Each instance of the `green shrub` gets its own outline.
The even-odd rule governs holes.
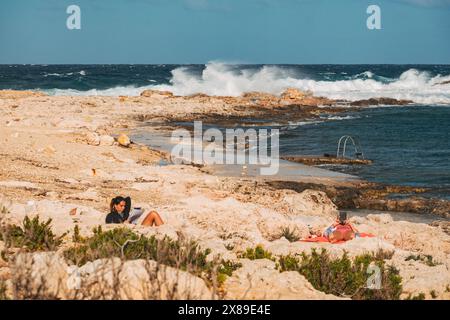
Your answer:
[[[430,255],[425,255],[419,254],[417,255],[410,255],[404,260],[407,261],[419,261],[431,267],[439,265],[440,264],[434,261],[432,256]]]
[[[220,273],[221,273],[228,276],[232,276],[232,273],[243,266],[241,265],[243,264],[234,262],[227,260],[229,261],[222,260],[222,262],[218,270],[219,272]]]
[[[265,250],[262,246],[259,245],[254,248],[247,248],[247,250],[239,255],[239,258],[244,258],[252,260],[261,259],[268,259],[274,261],[275,261],[275,259],[270,252]]]
[[[424,293],[420,292],[422,293],[417,294],[419,295],[413,296],[411,294],[404,300],[425,300],[426,297]]]
[[[394,255],[394,251],[388,251],[381,249],[377,251],[374,256],[376,260],[388,260],[392,259],[393,255]]]
[[[186,271],[203,278],[211,284],[215,274],[219,283],[223,282],[227,275],[231,275],[232,271],[238,267],[229,261],[207,261],[207,257],[210,253],[210,249],[202,250],[196,242],[192,241],[188,241],[182,238],[176,241],[166,237],[158,240],[155,236],[147,237],[135,233],[131,230],[126,228],[118,228],[104,232],[101,227],[94,228],[94,233],[92,237],[86,238],[78,238],[79,244],[64,251],[64,257],[70,262],[79,266],[83,265],[87,262],[106,258],[117,257],[126,260],[144,259],[157,261],[162,264],[177,268]]]
[[[1,226],[0,239],[4,241],[7,247],[23,248],[30,252],[39,251],[52,251],[57,249],[62,244],[63,238],[66,234],[64,234],[58,237],[52,232],[51,225],[51,218],[45,222],[39,221],[39,217],[37,216],[32,219],[26,216],[23,221],[22,226],[12,225]]]
[[[298,258],[292,255],[287,255],[289,256],[281,256],[276,264],[276,268],[281,272],[288,271],[298,271],[300,268],[300,264],[299,266],[300,261]]]
[[[210,251],[201,251],[195,243],[185,243],[183,247],[180,242],[174,241],[167,237],[161,240],[157,240],[155,236],[147,237],[137,234],[126,228],[118,228],[104,232],[100,227],[95,229],[92,237],[84,239],[76,239],[81,244],[64,251],[64,256],[71,262],[80,266],[88,262],[103,258],[118,257],[126,260],[145,259],[156,260],[170,266],[175,266],[179,263],[181,269],[193,263],[198,267],[202,267],[206,265],[206,257]],[[172,256],[167,253],[174,253]]]
[[[300,240],[300,237],[296,234],[294,230],[290,230],[290,229],[288,226],[287,228],[283,228],[280,234],[280,238],[283,237],[284,237],[290,242],[296,242]]]
[[[228,261],[222,260],[217,270],[217,281],[219,285],[222,285],[228,277],[231,277],[233,272],[242,267],[242,263],[237,263],[227,260]]]
[[[3,300],[9,300],[9,298],[7,294],[7,289],[5,281],[1,280],[0,281],[0,301]]]
[[[72,237],[72,241],[75,243],[82,243],[84,240],[80,233],[80,229],[78,225],[75,225]]]
[[[340,258],[332,259],[326,250],[322,249],[320,253],[313,249],[310,255],[302,253],[300,258],[291,255],[279,257],[278,267],[281,272],[288,271],[296,271],[303,275],[312,284],[314,288],[323,292],[340,296],[344,296],[359,300],[364,299],[399,299],[402,289],[401,282],[402,280],[397,269],[391,266],[386,267],[384,261],[378,258],[374,255],[367,254],[358,256],[351,260],[346,253]],[[381,288],[376,290],[367,288],[367,281],[372,274],[366,272],[370,264],[374,264],[380,268],[381,274]]]
[[[7,207],[1,204],[0,205],[0,214],[5,214],[9,213],[9,211]]]

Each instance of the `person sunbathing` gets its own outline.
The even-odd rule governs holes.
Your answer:
[[[106,224],[116,224],[129,223],[133,223],[138,219],[133,219],[130,218],[131,202],[131,198],[118,196],[112,199],[110,205],[110,213],[106,217]],[[150,211],[142,221],[141,225],[146,226],[159,226],[165,224],[159,214],[155,211]]]
[[[324,231],[323,236],[329,239],[330,243],[335,243],[341,241],[346,241],[354,239],[359,233],[357,229],[353,225],[348,222],[347,212],[340,212],[337,217],[336,222],[334,223]]]

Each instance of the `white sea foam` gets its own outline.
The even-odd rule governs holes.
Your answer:
[[[78,75],[84,76],[86,75],[86,71],[82,70],[78,72],[60,73],[46,73],[42,76],[47,77],[52,76],[56,77],[60,77],[71,76],[75,74],[80,74]]]
[[[212,95],[238,96],[245,92],[255,91],[280,94],[287,88],[296,88],[304,91],[308,90],[319,96],[323,96],[335,99],[356,100],[367,99],[377,97],[386,97],[398,99],[407,99],[422,104],[437,104],[450,105],[450,84],[442,84],[442,82],[450,81],[450,76],[443,76],[439,75],[432,77],[429,73],[412,69],[407,70],[397,79],[389,79],[378,76],[369,71],[360,74],[352,79],[335,81],[318,81],[306,78],[293,70],[272,66],[264,66],[258,69],[240,69],[227,64],[216,62],[210,62],[200,75],[185,67],[180,67],[173,70],[169,85],[152,85],[141,87],[118,87],[102,90],[77,91],[73,90],[50,90],[49,94],[64,95],[139,95],[144,89],[155,89],[172,91],[177,95],[189,95],[197,93]]]
[[[116,87],[102,90],[97,89],[93,89],[85,91],[81,91],[73,89],[55,89],[39,90],[48,93],[49,95],[64,96],[123,96],[139,96],[141,92],[147,89],[151,89],[152,86],[141,87],[125,86]]]
[[[353,116],[347,115],[349,116],[327,116],[323,117],[323,119],[332,120],[345,120],[356,119],[361,118],[357,116]]]

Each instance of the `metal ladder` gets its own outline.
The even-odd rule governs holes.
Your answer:
[[[360,142],[356,143],[352,136],[346,135],[344,135],[339,139],[338,144],[336,156],[338,158],[345,158],[345,154],[348,140],[350,140],[353,145],[355,152],[355,158],[358,159],[364,159],[364,155],[362,151],[362,149],[359,143]],[[341,145],[343,142],[342,153],[341,152]]]

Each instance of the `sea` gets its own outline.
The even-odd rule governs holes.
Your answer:
[[[297,88],[304,91],[310,91],[315,95],[336,99],[355,100],[384,97],[412,100],[413,104],[406,106],[385,105],[368,107],[358,111],[350,107],[346,113],[285,124],[274,124],[270,126],[280,129],[280,155],[309,155],[336,154],[339,137],[348,135],[353,138],[366,159],[374,160],[372,165],[349,166],[343,165],[323,165],[326,169],[352,174],[373,182],[432,188],[436,196],[450,200],[450,65],[252,65],[211,62],[203,65],[14,65],[0,65],[0,89],[37,90],[53,95],[103,95],[107,96],[138,95],[145,89],[170,90],[177,95],[188,95],[198,93],[225,96],[238,96],[245,92],[255,91],[279,94],[287,88]],[[346,150],[350,157],[354,151],[353,144],[349,143]]]

